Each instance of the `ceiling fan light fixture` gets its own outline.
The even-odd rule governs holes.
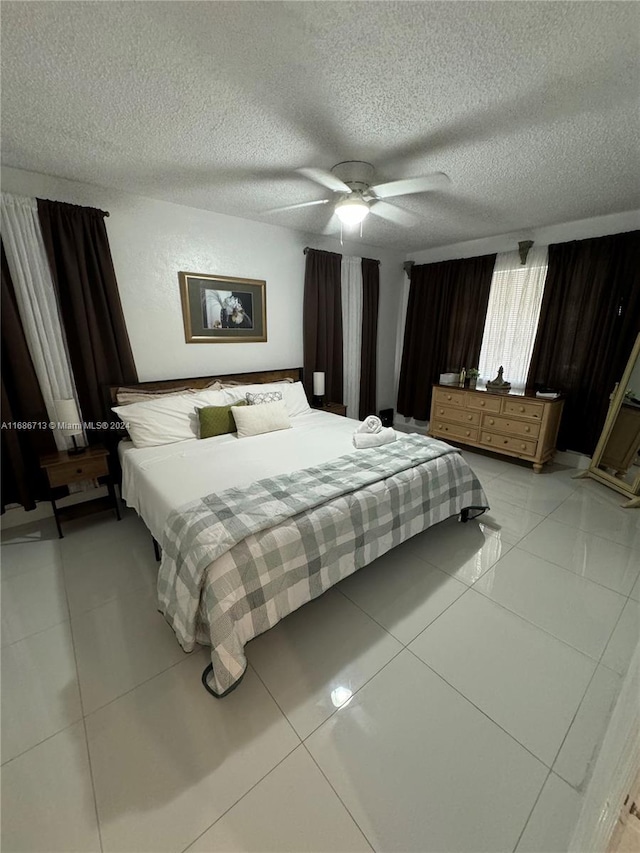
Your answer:
[[[342,224],[347,226],[361,223],[369,213],[369,205],[359,195],[351,195],[337,203],[335,207],[335,212]]]

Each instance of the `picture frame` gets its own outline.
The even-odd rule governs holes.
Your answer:
[[[266,305],[266,281],[243,278],[186,272],[178,272],[181,296],[185,338],[186,343],[254,343],[267,341]]]

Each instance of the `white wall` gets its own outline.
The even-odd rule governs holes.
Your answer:
[[[106,224],[127,326],[140,381],[299,366],[303,364],[302,313],[305,257],[302,250],[306,245],[350,255],[379,258],[381,283],[378,344],[378,406],[394,406],[393,368],[397,312],[395,295],[402,279],[402,253],[381,250],[356,241],[346,242],[342,248],[338,240],[124,193],[117,191],[10,168],[2,168],[2,190],[7,192],[97,207],[111,212]],[[181,270],[266,280],[268,342],[241,345],[185,343],[177,272]]]
[[[452,259],[471,257],[478,257],[483,255],[517,250],[518,241],[533,240],[538,245],[546,245],[614,234],[640,229],[640,210],[606,215],[582,220],[530,229],[525,232],[516,232],[409,253],[408,259],[414,260],[418,264],[432,263]]]

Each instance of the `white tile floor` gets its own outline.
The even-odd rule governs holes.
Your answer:
[[[617,495],[556,465],[539,476],[516,463],[465,453],[486,488],[493,509],[482,521],[462,525],[451,519],[398,548],[293,615],[248,646],[249,669],[241,687],[221,702],[211,698],[199,683],[207,651],[184,655],[155,606],[153,551],[147,530],[131,513],[119,524],[108,514],[71,525],[61,543],[49,521],[2,534],[2,851],[199,851],[560,851],[566,849],[607,723],[638,636],[640,617],[640,511],[620,509]]]

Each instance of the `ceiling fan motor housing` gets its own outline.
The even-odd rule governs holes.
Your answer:
[[[348,186],[355,192],[363,193],[371,186],[375,172],[374,165],[363,161],[344,161],[332,167],[331,172]]]

